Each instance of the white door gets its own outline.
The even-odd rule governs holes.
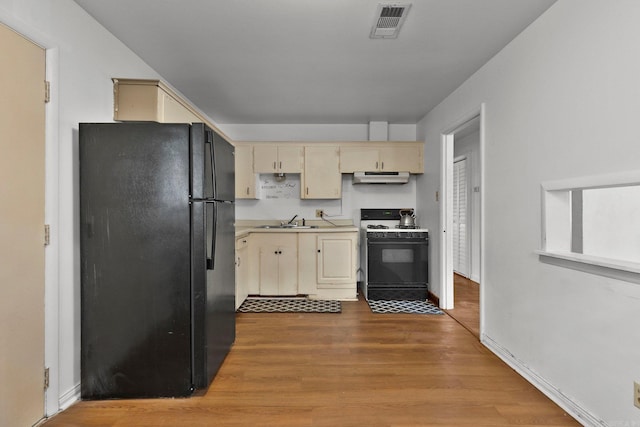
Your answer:
[[[0,124],[0,426],[32,426],[44,416],[44,252],[45,124],[44,86],[45,76],[45,51],[8,28],[0,24]]]
[[[454,162],[453,179],[453,268],[455,272],[465,277],[469,277],[469,267],[468,220],[467,215],[468,211],[467,202],[468,204],[467,166],[467,162],[466,158],[462,158]]]

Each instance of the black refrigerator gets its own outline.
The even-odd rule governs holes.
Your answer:
[[[235,338],[234,147],[204,124],[165,124],[146,122],[127,123],[83,123],[79,124],[81,295],[81,396],[85,400],[100,399],[189,396],[194,390],[207,388],[221,365]]]

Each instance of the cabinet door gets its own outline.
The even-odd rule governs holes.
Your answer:
[[[317,245],[318,249],[317,256],[317,284],[333,284],[356,283],[356,233],[332,233],[330,235],[317,235]]]
[[[366,172],[377,171],[379,168],[379,154],[377,148],[359,147],[342,147],[340,150],[340,173]]]
[[[114,120],[119,121],[162,121],[162,117],[159,113],[159,109],[162,102],[160,98],[161,90],[155,85],[148,85],[122,84],[117,81],[114,85]]]
[[[259,249],[259,294],[268,296],[279,295],[279,279],[278,275],[279,265],[279,258],[278,253],[279,249],[278,245],[272,244],[262,244]]]
[[[160,119],[159,121],[167,123],[189,123],[200,122],[201,120],[197,117],[183,105],[159,88],[160,95],[159,102]]]
[[[278,146],[277,167],[278,172],[287,173],[299,173],[302,171],[303,149],[301,146]]]
[[[256,185],[255,174],[253,171],[253,146],[248,146],[240,145],[235,147],[235,195],[236,199],[256,199],[255,193]]]
[[[268,233],[255,235],[251,242],[251,246],[258,245],[258,272],[259,294],[267,296],[282,295],[297,295],[297,280],[298,272],[297,249],[297,240],[296,233]]]
[[[249,294],[249,288],[248,284],[249,278],[249,269],[248,260],[249,256],[248,245],[248,237],[243,237],[236,240],[236,302],[235,306],[237,310]]]
[[[339,199],[341,196],[341,187],[342,181],[339,166],[339,147],[335,146],[305,146],[303,182],[301,198],[306,199]]]
[[[290,233],[279,239],[281,244],[278,248],[278,295],[283,296],[294,296],[298,294],[298,269],[297,238],[296,233]]]
[[[298,234],[298,294],[311,295],[317,293],[317,276],[316,271],[317,267],[317,239],[318,233],[302,232]]]
[[[255,144],[253,147],[254,160],[253,165],[253,169],[255,173],[273,173],[277,172],[278,158],[278,148],[276,145],[266,144]]]
[[[404,171],[414,173],[423,173],[423,151],[421,147],[417,146],[398,146],[396,147],[384,147],[380,148],[380,170],[392,172],[397,171]]]

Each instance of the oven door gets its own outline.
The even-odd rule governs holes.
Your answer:
[[[367,286],[428,285],[428,238],[405,238],[367,237]]]

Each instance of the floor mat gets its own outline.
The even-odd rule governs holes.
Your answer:
[[[341,313],[341,302],[333,300],[313,300],[298,298],[247,298],[236,312],[245,313],[280,313],[293,312],[316,313]]]
[[[367,300],[368,303],[372,312],[380,314],[391,313],[425,314],[434,314],[441,315],[445,313],[432,303],[428,301],[404,300]]]

